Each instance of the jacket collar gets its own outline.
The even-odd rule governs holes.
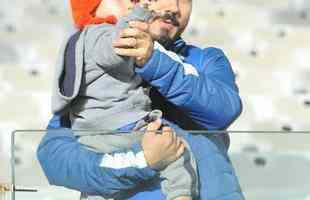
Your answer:
[[[178,54],[183,54],[184,48],[186,45],[185,41],[180,37],[176,39],[175,42],[169,44],[165,44],[164,46],[167,50],[172,51]]]

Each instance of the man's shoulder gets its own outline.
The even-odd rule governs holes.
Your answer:
[[[226,60],[228,60],[223,50],[219,48],[213,47],[200,48],[200,47],[193,45],[186,45],[185,61],[193,65],[197,69],[201,71],[204,71],[206,66],[209,66],[210,69],[210,62],[214,61],[215,60],[223,58]]]
[[[203,48],[193,45],[187,45],[188,52],[189,51],[190,51],[192,55],[199,54],[206,56],[212,56],[210,57],[214,56],[219,55],[224,55],[224,51],[222,49],[215,47],[207,47]]]
[[[211,58],[216,57],[220,57],[225,56],[225,54],[223,50],[219,48],[213,47],[207,47],[203,48],[193,45],[186,45],[186,55],[187,53],[186,57],[202,60],[210,59]]]
[[[207,47],[203,49],[204,52],[206,56],[210,57],[217,56],[224,56],[225,54],[223,50],[219,48],[215,47]]]

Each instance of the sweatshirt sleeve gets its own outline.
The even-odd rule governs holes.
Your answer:
[[[141,146],[138,144],[133,146],[132,148],[122,152],[117,152],[110,154],[95,153],[80,145],[73,135],[71,129],[61,128],[60,125],[60,121],[59,117],[55,116],[50,123],[46,134],[39,145],[37,152],[37,156],[43,170],[48,180],[51,185],[63,186],[68,188],[73,189],[92,195],[100,195],[109,198],[117,196],[120,191],[125,191],[131,189],[145,181],[156,176],[156,172],[147,166],[145,160]]]
[[[112,69],[118,67],[126,67],[129,62],[134,62],[130,58],[117,55],[112,45],[113,43],[118,37],[121,30],[128,27],[128,23],[133,20],[142,21],[148,21],[151,17],[151,12],[139,6],[136,6],[131,13],[127,16],[121,18],[116,25],[110,25],[106,24],[100,25],[95,25],[89,26],[86,32],[86,40],[85,44],[87,45],[87,50],[86,54],[93,58],[96,63],[100,66],[105,69]]]
[[[225,129],[240,115],[242,108],[242,104],[235,81],[234,73],[228,60],[221,50],[214,48],[208,48],[195,54],[193,59],[198,60],[196,66],[181,60],[178,55],[165,49],[160,44],[155,44],[155,49],[152,56],[143,68],[136,68],[136,72],[142,76],[142,78],[153,86],[169,101],[186,112],[188,116],[201,126],[209,130],[216,130]]]

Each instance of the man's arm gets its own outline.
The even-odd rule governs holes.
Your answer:
[[[43,170],[48,179],[50,184],[69,188],[84,192],[90,195],[100,195],[111,198],[119,193],[133,188],[147,180],[154,178],[157,173],[152,169],[160,163],[163,163],[167,165],[177,159],[182,153],[184,149],[184,145],[180,143],[180,139],[176,137],[174,133],[168,131],[164,134],[158,135],[153,132],[148,132],[142,141],[144,152],[139,144],[135,145],[130,149],[120,152],[116,152],[112,154],[104,154],[92,152],[79,143],[73,135],[71,129],[61,128],[59,117],[55,116],[50,123],[46,134],[41,142],[37,151],[37,156]],[[147,128],[151,131],[158,130],[160,123],[154,123]]]
[[[134,57],[137,68],[136,72],[142,76],[144,80],[156,88],[166,99],[186,112],[191,119],[201,126],[211,130],[225,129],[240,115],[242,108],[241,100],[238,93],[238,89],[235,83],[235,78],[229,61],[221,50],[214,48],[208,48],[204,50],[197,51],[192,55],[195,65],[183,61],[174,52],[165,50],[163,46],[153,41],[149,33],[148,24],[140,22],[130,22],[130,28],[123,30],[120,36],[126,38],[134,38],[140,41],[140,45],[136,48],[126,48],[126,43],[119,39],[117,46],[113,48],[118,55]]]
[[[56,127],[52,124],[49,125],[55,129],[49,129],[41,142],[37,152],[37,156],[50,184],[74,189],[93,195],[102,195],[106,197],[111,197],[121,190],[131,189],[142,181],[153,178],[156,174],[155,171],[148,167],[139,152],[142,152],[141,146],[137,145],[127,151],[111,154],[99,154],[86,149],[83,145],[79,144],[70,129]],[[124,168],[115,169],[105,166],[104,161],[110,159],[127,166]],[[58,123],[57,119],[54,118],[53,124]],[[131,160],[137,161],[132,164]]]
[[[173,52],[165,50],[161,45],[155,43],[155,49],[151,57],[145,65],[141,68],[137,68],[136,72],[141,75],[144,79],[157,89],[166,99],[188,113],[189,117],[202,126],[210,130],[226,129],[240,114],[242,109],[242,104],[235,81],[234,74],[231,68],[229,61],[221,50],[214,48],[209,48],[201,51],[200,55],[196,55],[196,59],[200,60],[199,66],[194,66],[181,60],[178,55]]]

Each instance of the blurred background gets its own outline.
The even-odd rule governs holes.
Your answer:
[[[293,131],[310,130],[310,0],[193,0],[194,8],[190,24],[183,36],[188,42],[203,47],[214,46],[223,49],[229,58],[235,71],[244,107],[242,115],[229,129],[234,130],[256,130]],[[67,1],[59,0],[1,0],[0,16],[0,184],[10,184],[10,133],[16,129],[44,129],[51,116],[50,107],[50,95],[53,72],[59,49],[66,34],[71,27],[71,21]],[[310,200],[310,134],[257,134],[243,133],[241,134],[232,134],[232,147],[230,153],[247,200]],[[16,139],[16,180],[18,186],[39,189],[38,193],[17,193],[16,200],[51,200],[78,199],[79,193],[61,188],[49,187],[35,158],[35,151],[43,133],[29,133],[19,132]]]

